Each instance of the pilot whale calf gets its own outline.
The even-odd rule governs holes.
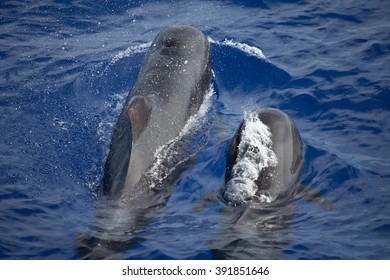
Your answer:
[[[277,109],[261,108],[250,113],[246,113],[243,119],[230,142],[227,152],[225,176],[225,184],[221,192],[222,199],[227,205],[221,208],[219,219],[219,229],[214,240],[209,243],[213,259],[269,259],[282,258],[283,253],[279,248],[284,248],[289,243],[288,239],[292,216],[296,208],[296,204],[292,201],[303,163],[303,147],[300,135],[292,119],[285,113]]]
[[[108,155],[105,163],[103,183],[96,207],[96,219],[93,233],[79,237],[76,245],[81,257],[90,259],[121,258],[121,254],[140,239],[136,234],[137,230],[151,218],[156,215],[169,194],[169,188],[161,183],[162,178],[155,178],[162,174],[169,173],[187,157],[190,147],[185,146],[185,141],[176,141],[191,118],[197,114],[207,94],[211,92],[211,79],[210,46],[208,40],[202,32],[190,26],[177,25],[166,28],[158,34],[152,43],[141,66],[140,71],[123,109],[114,128]],[[174,150],[176,146],[168,146],[175,141],[179,143],[178,147],[185,153],[180,156],[181,151],[177,148],[174,154],[161,162],[158,158],[158,154],[170,149]],[[161,170],[156,172],[156,165],[159,165]]]
[[[294,214],[297,208],[296,199],[301,199],[311,202],[327,210],[332,210],[334,202],[323,197],[321,193],[305,185],[300,184],[299,180],[304,158],[303,144],[298,130],[292,119],[285,113],[277,109],[261,108],[246,115],[239,126],[230,143],[227,153],[225,181],[221,194],[226,206],[221,208],[219,220],[219,231],[214,241],[209,243],[213,259],[275,259],[285,257],[284,248],[290,243],[289,234]]]
[[[223,194],[224,199],[235,205],[241,204],[247,201],[253,201],[269,203],[287,194],[293,185],[297,183],[302,165],[303,159],[303,148],[301,138],[297,129],[292,119],[286,114],[280,110],[268,108],[263,108],[246,115],[244,120],[239,127],[231,142],[228,152],[226,170],[226,185]]]
[[[237,207],[240,213],[234,223],[241,230],[258,231],[265,228],[280,227],[280,221],[291,215],[295,208],[290,198],[301,198],[307,201],[312,202],[327,210],[332,210],[334,202],[323,197],[321,193],[305,185],[299,184],[299,178],[303,163],[304,153],[302,141],[298,130],[292,119],[285,113],[279,110],[270,108],[261,108],[256,111],[246,115],[239,127],[230,144],[227,155],[225,179],[225,185],[222,191],[223,198],[230,206]]]
[[[178,135],[190,117],[198,111],[211,82],[210,49],[209,42],[202,32],[192,27],[179,25],[169,27],[159,33],[153,41],[141,67],[139,74],[130,94],[130,98],[124,108],[113,135],[109,154],[106,161],[104,179],[104,193],[111,195],[120,195],[125,192],[126,196],[134,197],[146,187],[151,184],[147,177],[147,172],[154,159],[156,150],[166,144]]]

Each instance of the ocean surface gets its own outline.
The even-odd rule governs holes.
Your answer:
[[[203,146],[177,174],[171,183],[172,192],[161,211],[137,231],[138,242],[122,254],[125,259],[210,259],[215,258],[254,259],[390,259],[390,2],[377,0],[317,1],[278,0],[274,1],[173,1],[83,0],[29,1],[1,0],[0,8],[0,259],[79,259],[76,238],[89,231],[94,224],[98,188],[114,125],[134,82],[149,45],[159,31],[172,24],[188,24],[200,29],[208,36],[211,46],[214,93],[209,114],[210,123]],[[304,144],[305,153],[300,182],[313,188],[335,204],[332,210],[300,198],[292,199],[288,205],[281,206],[275,221],[254,232],[237,232],[228,218],[233,209],[218,199],[225,182],[225,165],[228,146],[245,113],[261,107],[273,107],[288,113],[296,123]]]

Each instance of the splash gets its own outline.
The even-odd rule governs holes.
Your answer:
[[[262,50],[256,47],[243,43],[235,42],[232,40],[226,39],[223,41],[216,41],[210,37],[208,37],[209,42],[215,44],[219,45],[232,47],[242,51],[247,54],[258,58],[263,59],[268,61]]]
[[[147,43],[144,43],[139,45],[133,46],[128,47],[125,51],[122,51],[115,55],[112,59],[110,63],[111,65],[126,57],[129,57],[134,54],[139,53],[143,53],[147,51],[151,44],[151,42]]]
[[[252,113],[250,114],[246,114],[244,120],[244,127],[242,131],[240,142],[238,149],[237,161],[232,170],[232,176],[226,186],[224,198],[232,204],[237,205],[254,198],[262,202],[270,202],[274,200],[269,194],[265,193],[259,195],[256,181],[260,173],[264,168],[271,167],[276,167],[279,162],[275,153],[272,149],[271,133],[268,127],[261,121],[256,113]]]

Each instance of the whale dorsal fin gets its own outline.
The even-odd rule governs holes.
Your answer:
[[[134,143],[140,136],[144,130],[149,120],[150,115],[152,108],[149,98],[142,96],[134,96],[130,101],[127,109],[129,118],[131,122],[132,136],[132,142]]]

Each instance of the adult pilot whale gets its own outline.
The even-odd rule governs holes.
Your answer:
[[[121,258],[122,253],[138,240],[135,232],[151,218],[156,215],[170,193],[169,186],[160,182],[185,159],[187,151],[192,147],[183,146],[188,142],[178,139],[190,118],[196,114],[204,101],[206,93],[210,92],[211,80],[210,45],[203,32],[189,26],[177,25],[166,28],[158,34],[152,43],[141,66],[140,71],[114,129],[108,155],[105,163],[103,185],[96,207],[96,219],[93,232],[78,238],[76,245],[80,257],[90,259]],[[161,161],[157,155],[164,149],[175,149],[174,155],[169,155]],[[168,146],[178,142],[178,148]],[[183,151],[185,155],[179,155]]]
[[[261,108],[256,111],[246,115],[230,143],[227,156],[225,179],[226,183],[222,193],[224,200],[233,206],[243,206],[241,214],[236,222],[238,226],[254,224],[259,225],[258,221],[268,219],[275,214],[269,211],[267,215],[265,209],[272,209],[272,206],[279,205],[291,198],[301,197],[307,200],[316,202],[321,206],[327,209],[332,209],[332,202],[322,198],[320,193],[304,185],[298,184],[299,178],[303,163],[304,153],[302,141],[298,130],[293,120],[285,113],[279,110],[271,108]],[[288,207],[284,207],[284,211],[288,212]]]
[[[130,97],[121,114],[113,134],[109,153],[105,164],[104,185],[104,194],[115,195],[126,193],[126,196],[134,197],[145,188],[145,184],[151,183],[145,176],[153,161],[156,150],[178,136],[190,117],[198,111],[211,82],[210,49],[209,42],[202,32],[190,26],[176,25],[167,28],[159,33],[151,45],[142,65],[138,76],[129,96]]]

